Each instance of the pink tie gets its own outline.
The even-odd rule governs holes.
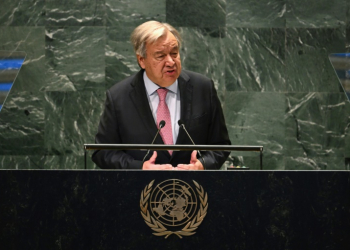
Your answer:
[[[159,98],[159,102],[157,112],[157,126],[159,126],[160,121],[164,120],[165,122],[165,126],[161,129],[160,133],[163,140],[164,144],[168,145],[172,145],[173,143],[172,126],[170,114],[168,107],[165,101],[166,96],[169,89],[159,88],[157,91]],[[172,150],[169,150],[170,155],[172,154]]]

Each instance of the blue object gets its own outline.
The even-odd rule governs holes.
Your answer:
[[[20,69],[24,61],[24,59],[1,59],[0,62],[0,69],[7,69],[5,70],[14,69]]]
[[[335,53],[331,54],[332,56],[341,57],[350,57],[350,53]]]
[[[12,87],[13,83],[0,83],[0,91],[6,91],[6,92],[10,91],[11,87]]]

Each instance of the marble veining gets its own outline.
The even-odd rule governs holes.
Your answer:
[[[264,169],[279,170],[340,170],[349,165],[350,153],[350,103],[345,98],[334,70],[328,59],[330,53],[349,52],[350,36],[350,2],[345,0],[328,1],[324,0],[264,0],[260,1],[226,0],[195,1],[163,0],[140,1],[136,0],[43,1],[3,0],[0,9],[0,50],[13,51],[24,51],[28,56],[0,113],[0,169],[83,169],[83,143],[93,143],[105,97],[105,91],[114,84],[139,70],[129,39],[131,31],[138,25],[148,20],[167,21],[178,29],[184,38],[181,53],[183,68],[205,74],[213,80],[223,107],[231,141],[237,145],[264,145]],[[259,158],[255,155],[234,152],[234,161],[255,170],[259,168]],[[94,169],[94,164],[89,160],[87,168]]]

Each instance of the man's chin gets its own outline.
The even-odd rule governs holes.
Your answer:
[[[163,77],[163,79],[162,83],[158,84],[163,87],[167,87],[173,84],[177,79],[179,75],[179,74],[174,75],[176,74],[172,75],[165,75],[165,77]]]

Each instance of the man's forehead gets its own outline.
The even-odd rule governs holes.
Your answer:
[[[178,43],[176,39],[170,39],[172,40],[166,39],[166,40],[159,38],[161,39],[159,39],[153,43],[149,45],[153,45],[157,47],[164,46],[169,46],[173,47],[178,46]]]
[[[178,47],[177,43],[172,44],[168,43],[170,44],[166,44],[155,46],[154,49],[155,53],[160,52],[162,52],[169,49],[171,50],[175,50],[179,48]]]
[[[176,38],[171,32],[167,32],[167,33],[161,36],[156,40],[154,42],[148,43],[148,42],[146,43],[150,45],[161,46],[170,46],[175,47],[173,46],[178,46],[178,42]]]

